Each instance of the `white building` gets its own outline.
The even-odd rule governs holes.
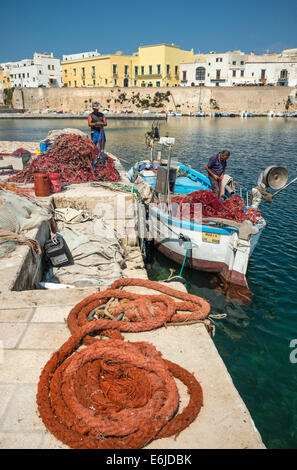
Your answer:
[[[201,54],[197,56],[194,63],[180,64],[180,86],[225,86],[248,85],[260,85],[297,86],[297,49],[284,50],[281,54],[271,54],[257,55],[253,53],[247,54],[240,51],[231,51],[223,53],[210,52],[209,54]]]
[[[63,86],[60,59],[54,58],[53,54],[43,53],[43,54],[34,52],[33,59],[25,59],[15,62],[2,63],[0,65],[4,70],[4,72],[9,72],[11,81],[11,87],[59,87]]]
[[[228,52],[222,53],[211,52],[208,54],[202,54],[196,57],[195,63],[189,64],[180,64],[180,84],[183,86],[233,86],[233,85],[241,82],[245,74],[245,69],[246,55],[240,51],[232,51]]]
[[[66,55],[62,55],[62,61],[71,60],[73,60],[87,58],[98,56],[101,54],[97,52],[99,51],[96,49],[95,51],[91,51],[78,53],[74,54]]]
[[[246,63],[246,69],[245,73],[246,83],[251,84],[286,86],[294,87],[297,86],[297,56],[293,54],[291,55],[282,54],[250,55]]]

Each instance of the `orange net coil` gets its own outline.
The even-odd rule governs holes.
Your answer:
[[[37,404],[40,415],[46,427],[60,440],[71,448],[134,449],[143,447],[154,439],[177,435],[196,419],[202,405],[203,397],[201,386],[192,373],[177,365],[163,358],[153,345],[145,342],[125,342],[120,332],[136,332],[152,330],[172,322],[178,322],[196,319],[201,320],[208,316],[210,309],[208,302],[196,296],[181,292],[153,281],[134,279],[121,279],[114,282],[109,289],[91,295],[80,302],[71,311],[67,320],[72,335],[52,356],[45,366],[40,377],[37,394]],[[190,397],[187,406],[179,412],[179,394],[174,378],[178,379],[186,385]],[[141,295],[119,289],[129,285],[146,287],[160,291],[161,295]],[[109,309],[115,319],[94,319],[94,311],[100,311],[108,302],[116,300],[118,302],[114,308]],[[180,300],[175,301],[171,296]]]

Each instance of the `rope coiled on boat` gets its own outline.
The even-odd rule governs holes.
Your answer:
[[[37,404],[40,415],[46,427],[60,440],[72,448],[81,448],[130,449],[143,447],[153,439],[177,435],[193,421],[199,413],[203,400],[202,388],[194,375],[178,365],[163,358],[153,345],[145,342],[132,343],[124,340],[120,332],[152,330],[177,319],[185,321],[191,315],[205,319],[211,309],[207,301],[196,296],[181,292],[153,281],[134,279],[120,279],[112,284],[109,289],[93,294],[80,302],[71,310],[67,320],[72,335],[52,356],[45,366],[40,377],[37,394]],[[118,304],[111,310],[114,318],[124,315],[126,320],[113,320],[104,318],[88,320],[89,315],[94,309],[103,308],[110,299],[118,299]],[[190,398],[188,404],[182,412],[178,412],[179,396],[174,378],[181,380],[187,387]],[[162,295],[141,295],[119,289],[124,286],[141,286],[159,291]],[[179,299],[178,303],[170,297]]]

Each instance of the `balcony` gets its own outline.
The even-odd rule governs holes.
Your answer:
[[[162,76],[161,74],[138,74],[134,76],[136,77],[134,78],[139,79],[155,79],[160,78],[161,80]]]

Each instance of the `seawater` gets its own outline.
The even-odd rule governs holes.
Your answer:
[[[293,350],[290,346],[291,341],[297,337],[296,281],[297,247],[297,182],[278,194],[270,205],[263,202],[260,207],[267,225],[251,258],[247,272],[247,280],[253,295],[249,305],[243,306],[232,300],[228,300],[224,292],[214,288],[213,277],[208,274],[185,270],[183,274],[187,281],[190,291],[209,300],[212,306],[212,313],[226,313],[226,318],[215,321],[216,331],[213,339],[238,391],[246,404],[267,448],[297,449],[297,364],[289,359]],[[160,121],[160,134],[176,138],[172,156],[204,173],[208,158],[224,148],[231,151],[227,171],[240,185],[249,190],[256,185],[259,175],[267,166],[274,165],[286,166],[290,180],[297,176],[297,118],[209,118],[181,117]],[[149,151],[145,146],[145,133],[151,129],[152,121],[128,120],[109,120],[106,130],[107,142],[106,150],[125,160],[122,164],[128,169],[136,161],[149,157]],[[62,128],[76,128],[89,133],[86,120],[18,120],[0,120],[0,140],[27,141],[39,141],[46,137],[48,130]],[[158,253],[148,269],[151,279],[167,279],[171,267],[178,275],[180,267]]]

